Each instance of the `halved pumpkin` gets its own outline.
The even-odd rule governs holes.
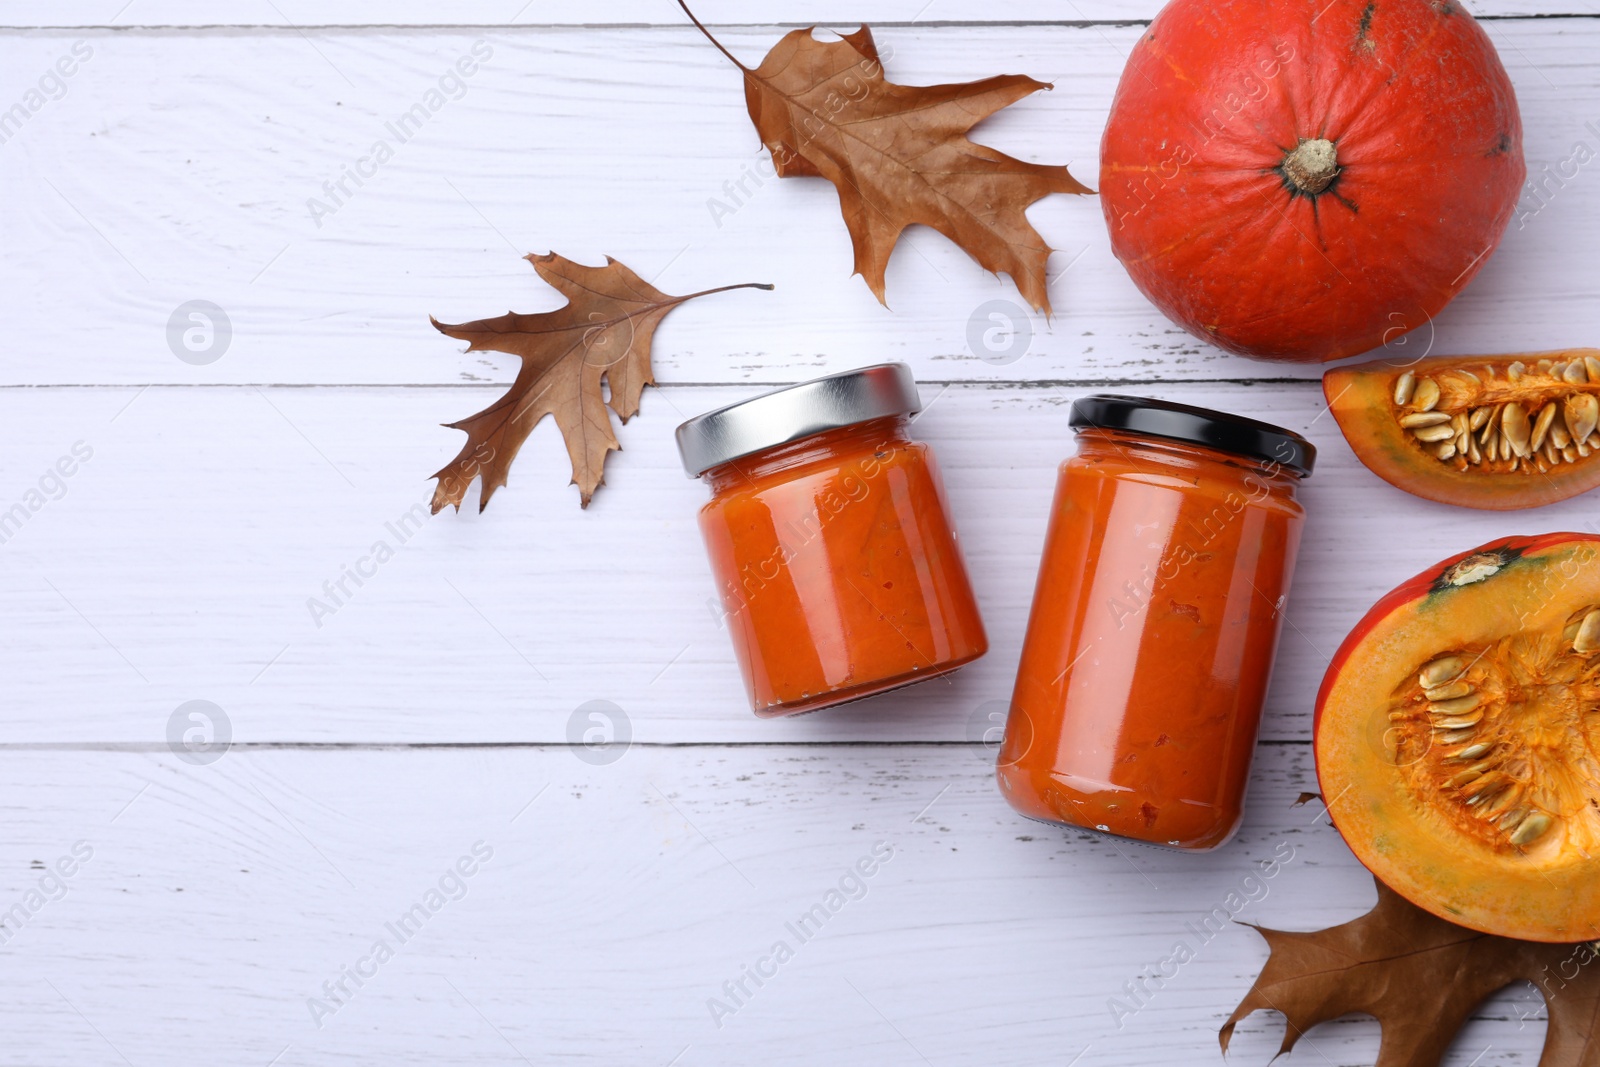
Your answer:
[[[1379,879],[1420,907],[1458,924],[1489,933],[1544,942],[1578,942],[1600,937],[1600,537],[1573,532],[1499,540],[1441,563],[1401,585],[1374,606],[1345,640],[1329,666],[1318,697],[1314,730],[1317,777],[1334,823],[1357,857]]]
[[[1343,434],[1362,463],[1386,481],[1417,496],[1444,503],[1490,510],[1522,509],[1568,498],[1600,485],[1600,349],[1573,349],[1543,353],[1484,357],[1435,357],[1405,366],[1382,360],[1338,368],[1324,374],[1324,394]]]

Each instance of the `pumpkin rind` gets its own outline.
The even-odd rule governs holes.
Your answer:
[[[1600,851],[1591,847],[1600,835],[1600,788],[1594,746],[1600,739],[1600,692],[1590,675],[1600,673],[1599,647],[1580,635],[1574,645],[1575,616],[1586,618],[1600,606],[1600,537],[1573,532],[1502,539],[1442,562],[1396,588],[1367,613],[1334,655],[1318,695],[1314,731],[1318,779],[1333,821],[1359,860],[1379,879],[1425,910],[1472,929],[1534,941],[1569,942],[1600,939]],[[1459,677],[1493,670],[1482,660],[1507,641],[1520,642],[1512,659],[1519,670],[1529,649],[1566,664],[1570,691],[1536,687],[1500,688],[1485,699],[1502,701],[1500,733],[1432,738],[1423,752],[1395,744],[1394,695],[1413,685],[1419,663],[1430,666],[1442,651]],[[1485,816],[1493,796],[1475,813],[1464,798],[1473,788],[1430,778],[1437,766],[1467,778],[1476,765],[1449,755],[1475,748],[1474,737],[1496,739],[1487,748],[1506,747],[1499,764],[1540,795],[1538,804],[1559,809],[1551,814],[1533,809],[1522,834]]]
[[[1183,328],[1228,350],[1259,358],[1311,362],[1357,355],[1427,323],[1480,270],[1504,232],[1525,177],[1519,116],[1512,87],[1486,34],[1455,0],[1172,0],[1132,50],[1117,90],[1101,149],[1101,194],[1114,252],[1147,297]]]

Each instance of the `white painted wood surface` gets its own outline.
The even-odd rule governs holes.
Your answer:
[[[1220,1064],[1214,1033],[1266,957],[1257,935],[1231,925],[1120,1028],[1109,1004],[1280,845],[1295,855],[1238,919],[1303,929],[1349,919],[1371,904],[1370,882],[1312,804],[1308,711],[1329,652],[1376,595],[1437,558],[1503,533],[1598,528],[1592,498],[1509,516],[1460,511],[1405,497],[1359,467],[1321,407],[1318,370],[1239,361],[1186,338],[1141,299],[1109,254],[1097,201],[1058,196],[1030,213],[1055,247],[1052,322],[1030,319],[1019,359],[985,363],[966,338],[976,309],[1016,295],[931,231],[911,232],[890,266],[888,312],[849,273],[849,246],[825,183],[767,181],[718,226],[706,203],[760,161],[734,73],[665,3],[370,2],[22,1],[0,7],[0,112],[80,42],[94,53],[0,148],[0,275],[10,342],[0,370],[0,512],[40,488],[48,501],[0,545],[6,723],[0,747],[0,920],[0,1028],[0,1064],[653,1063]],[[1066,402],[1105,385],[1253,414],[1305,431],[1323,451],[1304,495],[1311,515],[1241,837],[1217,854],[1181,856],[1054,830],[1015,817],[994,790],[979,737],[1010,688],[1056,463],[1071,450]],[[679,418],[777,383],[886,358],[907,359],[925,384],[918,434],[937,448],[994,646],[990,656],[950,679],[790,722],[757,722],[745,711],[693,522],[705,490],[679,473],[670,439]],[[579,513],[554,428],[537,430],[489,511],[431,518],[403,542],[387,527],[412,511],[461,437],[436,425],[483,407],[512,377],[512,359],[465,354],[425,322],[552,306],[519,254],[551,248],[592,263],[609,252],[676,293],[747,279],[779,285],[687,304],[657,334],[657,376],[590,511]],[[762,9],[710,0],[696,8],[751,61],[789,25],[877,23],[892,79],[925,84],[1016,70],[1057,84],[980,128],[983,141],[1096,179],[1098,137],[1126,49],[1157,6],[1147,0],[1027,1],[1005,11],[957,0],[812,0]],[[1590,165],[1534,197],[1477,282],[1404,351],[1498,351],[1597,342],[1591,250],[1600,238],[1600,185]],[[1518,88],[1532,173],[1600,144],[1600,12],[1590,0],[1479,0],[1486,23]],[[319,228],[306,206],[480,39],[494,51],[465,89]],[[479,840],[495,855],[319,1029],[307,1004]],[[880,840],[896,853],[850,902],[719,1028],[707,1006]],[[1451,1065],[1534,1064],[1543,1030],[1533,992],[1511,989],[1485,1006],[1451,1052]],[[197,297],[223,306],[235,332],[223,359],[193,367],[166,347],[172,309]],[[176,760],[164,740],[175,708],[197,698],[220,706],[235,746],[206,767]],[[567,740],[579,708],[610,701],[635,742],[613,764],[590,765]],[[1369,1019],[1316,1029],[1289,1063],[1371,1063],[1378,1031]],[[397,553],[320,627],[306,603],[381,538]],[[1282,1022],[1259,1016],[1240,1029],[1231,1062],[1267,1063]],[[41,879],[80,840],[94,853],[64,885]]]
[[[1206,941],[1202,921],[1238,890],[1237,920],[1283,926],[1339,923],[1371,905],[1371,884],[1315,805],[1291,806],[1314,781],[1305,745],[1262,746],[1246,826],[1226,850],[1196,858],[1048,828],[1017,817],[995,792],[987,765],[967,746],[635,747],[611,766],[587,766],[569,748],[231,752],[209,767],[187,766],[165,753],[49,752],[11,758],[0,905],[22,900],[59,858],[83,840],[93,854],[2,948],[7,1064],[542,1064],[546,1063],[813,1064],[1221,1064],[1215,1032],[1266,956],[1258,934],[1231,922]],[[1450,1055],[1454,1067],[1534,1063],[1541,1033],[1531,993],[1510,991],[1486,1006]],[[1377,1041],[1370,1019],[1314,1029],[1291,1063],[1370,1064]],[[479,841],[493,853],[407,940],[388,929]],[[1119,1026],[1111,1001],[1186,938],[1197,955]],[[1265,1065],[1277,1046],[1282,1023],[1261,1015],[1242,1026],[1228,1063]],[[321,987],[370,956],[381,938],[394,953],[337,1005]],[[740,1004],[723,990],[782,942],[794,953]],[[880,842],[892,857],[834,902],[826,894]],[[819,929],[786,926],[817,904],[834,907]],[[1264,881],[1261,860],[1282,862]]]
[[[557,304],[519,255],[550,250],[594,264],[610,253],[671,293],[742,281],[775,282],[776,291],[727,294],[674,311],[657,351],[658,377],[665,382],[781,382],[895,357],[933,380],[1176,380],[1319,376],[1318,368],[1258,365],[1196,342],[1146,303],[1112,256],[1097,198],[1052,196],[1029,213],[1052,247],[1053,321],[1027,317],[1009,281],[987,275],[945,238],[920,226],[905,234],[888,270],[888,311],[850,274],[852,257],[832,187],[820,179],[764,179],[737,72],[690,27],[655,29],[425,31],[29,33],[0,40],[0,68],[13,72],[0,101],[16,99],[80,39],[94,54],[3,148],[0,226],[17,253],[0,259],[0,289],[25,340],[9,351],[3,380],[22,383],[450,383],[510,380],[510,360],[461,351],[427,325]],[[879,34],[891,78],[921,84],[1018,70],[1055,83],[980,127],[984,141],[1031,160],[1068,163],[1083,180],[1097,183],[1099,134],[1136,26],[1049,27],[893,28]],[[1593,343],[1585,262],[1600,240],[1600,187],[1593,162],[1539,200],[1529,193],[1500,251],[1435,324],[1420,324],[1406,351],[1487,352]],[[1524,109],[1529,170],[1560,166],[1580,140],[1600,153],[1600,20],[1575,18],[1491,23]],[[235,336],[225,358],[199,368],[171,358],[165,328],[176,306],[207,298],[228,312]],[[480,40],[493,54],[418,134],[402,144],[387,128]],[[1031,339],[1020,359],[995,365],[979,358],[989,301],[1011,307]],[[395,154],[341,204],[322,189],[371,154],[381,138]],[[725,43],[753,63],[781,30],[730,29]],[[336,210],[312,219],[312,198]]]
[[[391,527],[432,493],[427,476],[454,455],[461,435],[437,425],[488,405],[495,388],[101,388],[0,390],[0,435],[14,478],[6,508],[80,440],[94,454],[3,547],[0,589],[20,625],[0,653],[11,696],[10,739],[31,742],[156,740],[173,706],[203,697],[227,708],[239,741],[564,741],[569,713],[587,700],[608,699],[627,711],[637,738],[650,741],[964,740],[972,715],[1009,696],[1058,462],[1072,451],[1066,403],[1090,388],[924,385],[928,406],[914,428],[937,449],[993,648],[984,659],[950,677],[831,713],[760,722],[744,711],[741,683],[712,605],[714,589],[694,519],[708,492],[682,474],[670,436],[680,418],[744,396],[745,387],[671,387],[649,391],[589,511],[579,511],[554,426],[540,426],[487,511],[442,512],[404,542]],[[1305,740],[1316,686],[1340,638],[1381,593],[1436,560],[1505,533],[1595,528],[1594,500],[1581,498],[1509,517],[1412,500],[1356,463],[1312,383],[1149,386],[1142,393],[1266,417],[1308,433],[1323,455],[1302,493],[1310,514],[1264,730],[1274,740]],[[324,589],[380,541],[396,552],[340,606]]]

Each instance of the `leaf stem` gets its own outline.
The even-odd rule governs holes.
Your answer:
[[[718,41],[691,11],[685,0],[678,0],[679,5],[694,24],[715,47],[736,66],[743,71],[749,74],[749,68],[742,63],[726,48]]]
[[[712,294],[739,289],[752,288],[770,291],[776,289],[772,283],[740,283],[708,289],[678,298],[680,302]]]

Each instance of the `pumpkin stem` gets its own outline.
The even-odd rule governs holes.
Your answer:
[[[1286,155],[1279,168],[1293,192],[1303,195],[1316,196],[1326,190],[1340,172],[1334,143],[1326,139],[1300,139],[1297,147]]]

